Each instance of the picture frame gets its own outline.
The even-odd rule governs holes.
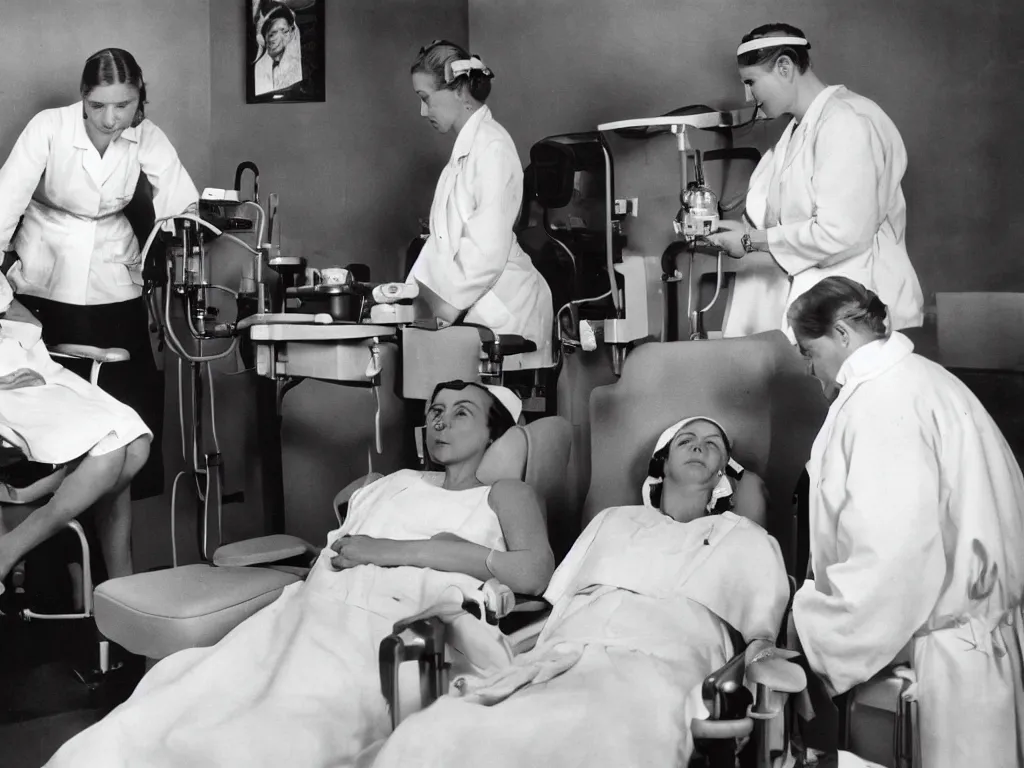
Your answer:
[[[325,30],[326,0],[242,0],[246,16],[246,104],[316,102],[325,102]]]

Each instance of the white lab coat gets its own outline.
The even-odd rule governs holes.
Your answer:
[[[847,276],[876,292],[889,309],[892,329],[917,327],[923,324],[923,293],[905,246],[906,206],[900,183],[907,166],[907,154],[896,126],[875,103],[840,86],[830,86],[815,98],[800,124],[793,119],[773,149],[763,156],[750,180],[745,211],[753,227],[766,230],[771,257],[754,253],[741,260],[723,331],[727,338],[780,329],[792,337],[785,314],[794,300],[824,278],[835,275]]]
[[[18,292],[75,305],[94,305],[130,300],[142,295],[142,271],[139,246],[132,229],[122,211],[134,195],[140,172],[145,172],[154,190],[153,204],[157,218],[180,213],[198,201],[198,192],[165,134],[147,118],[137,127],[126,129],[101,156],[86,133],[81,102],[66,107],[44,110],[32,118],[18,139],[0,173],[0,246],[8,244],[22,214],[25,218],[13,245],[21,258],[8,275]]]
[[[459,133],[449,161],[439,178],[430,212],[430,234],[411,271],[409,281],[419,281],[458,310],[469,310],[464,321],[485,326],[500,334],[518,334],[535,343],[538,351],[505,358],[505,370],[550,366],[552,360],[553,312],[551,293],[547,284],[518,243],[512,228],[519,214],[523,187],[523,173],[513,141],[505,129],[492,118],[489,108],[484,105],[473,114]]]
[[[928,768],[962,767],[1017,768],[1024,764],[1024,685],[1021,668],[1022,600],[1024,585],[1024,479],[1011,450],[988,413],[962,382],[938,365],[912,353],[913,343],[900,333],[860,348],[842,365],[838,380],[842,387],[814,443],[809,461],[811,558],[814,576],[796,592],[792,616],[807,660],[834,695],[846,691],[882,670],[909,642],[917,683],[922,764]]]

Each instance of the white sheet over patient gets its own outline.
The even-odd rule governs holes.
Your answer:
[[[746,639],[775,639],[790,592],[781,554],[775,541],[750,521],[727,512],[682,525],[647,507],[623,507],[607,510],[594,519],[557,570],[545,595],[555,606],[534,650],[518,657],[510,667],[483,680],[466,680],[461,697],[447,696],[401,724],[381,750],[374,768],[406,766],[518,768],[525,765],[595,766],[599,767],[684,765],[692,750],[691,719],[704,716],[698,688],[706,675],[726,662],[732,651],[727,626],[735,627]]]

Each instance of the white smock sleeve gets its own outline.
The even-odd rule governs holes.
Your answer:
[[[142,171],[148,178],[153,188],[153,207],[157,219],[183,213],[190,207],[198,204],[199,193],[188,173],[182,164],[175,149],[163,131],[149,120],[144,120],[140,127],[139,160]]]
[[[810,182],[814,213],[810,219],[780,224],[766,229],[770,254],[788,274],[795,275],[812,268],[830,266],[868,251],[884,216],[882,201],[885,153],[869,121],[851,112],[833,115],[821,124],[814,139],[813,175]]]
[[[495,284],[505,269],[511,251],[514,236],[513,227],[518,214],[522,196],[522,172],[519,159],[512,148],[502,141],[496,140],[479,149],[475,148],[468,160],[476,166],[473,181],[473,211],[460,211],[464,224],[452,268],[443,290],[444,298],[458,310],[470,309]]]
[[[833,455],[825,465],[829,475],[823,479],[824,503],[839,510],[836,534],[837,561],[814,576],[827,592],[808,579],[794,596],[793,617],[802,648],[812,669],[823,679],[833,696],[867,680],[891,662],[931,614],[943,588],[946,566],[939,517],[941,484],[935,449],[911,413],[874,413],[869,423],[836,425],[845,434],[829,446],[829,450],[841,448],[842,456]]]
[[[40,112],[30,121],[17,140],[7,160],[0,170],[0,248],[5,248],[9,243],[20,219],[27,207],[46,168],[51,143],[54,133],[54,122],[52,112]]]

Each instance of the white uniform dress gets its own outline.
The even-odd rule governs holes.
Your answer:
[[[913,344],[897,332],[890,339],[865,345],[848,358],[839,372],[840,391],[813,446],[809,463],[811,556],[814,576],[797,591],[793,607],[794,623],[808,661],[834,695],[846,691],[882,670],[909,642],[916,673],[923,766],[935,768],[975,765],[987,768],[1017,768],[1024,764],[1024,684],[1021,671],[1022,601],[1024,583],[1024,479],[1009,446],[987,412],[962,382],[938,365],[912,353]]]
[[[180,213],[198,200],[197,190],[165,134],[148,119],[122,132],[101,157],[86,133],[82,101],[66,107],[44,110],[33,117],[21,134],[0,171],[0,247],[8,244],[22,214],[25,218],[13,245],[20,258],[8,274],[17,292],[68,304],[89,305],[127,301],[141,296],[143,282],[139,246],[128,219],[121,212],[134,196],[140,172],[145,172],[153,188],[153,206],[157,218]]]
[[[750,180],[745,209],[753,227],[766,230],[770,254],[750,253],[739,262],[734,292],[724,326],[724,334],[731,338],[780,328],[792,337],[785,315],[791,303],[821,280],[832,275],[844,275],[875,291],[890,310],[893,330],[920,326],[923,322],[923,293],[905,246],[906,206],[901,183],[908,161],[897,127],[875,103],[838,85],[825,88],[813,101],[802,121],[792,120],[774,148],[764,155]]]
[[[485,326],[500,334],[518,334],[535,343],[538,351],[506,358],[505,370],[542,367],[552,364],[553,312],[551,293],[547,284],[518,243],[512,228],[520,212],[523,188],[523,172],[513,141],[505,129],[494,120],[488,107],[483,106],[474,113],[459,132],[449,161],[439,178],[430,212],[430,234],[411,271],[409,281],[419,281],[458,310],[469,310],[464,321]]]

